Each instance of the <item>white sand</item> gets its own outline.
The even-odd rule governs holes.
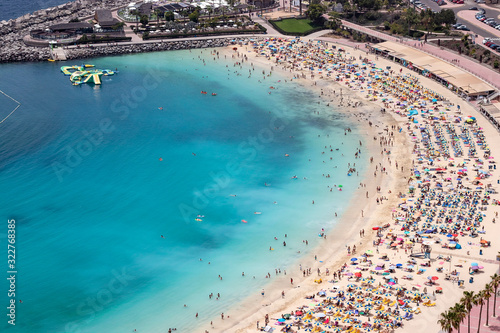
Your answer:
[[[332,272],[339,270],[344,263],[349,265],[351,257],[347,255],[345,244],[356,245],[358,255],[369,249],[375,250],[372,243],[377,233],[371,227],[388,223],[392,224],[383,234],[394,228],[394,221],[391,217],[392,211],[402,201],[398,196],[399,192],[408,193],[408,179],[411,175],[413,156],[412,152],[413,144],[405,125],[409,118],[400,116],[390,111],[384,114],[379,111],[384,104],[380,100],[370,103],[365,97],[367,93],[349,93],[350,102],[361,101],[364,105],[355,109],[350,107],[334,108],[352,115],[355,120],[359,121],[367,138],[364,142],[373,153],[374,161],[362,181],[367,186],[360,189],[334,232],[329,232],[327,240],[315,251],[324,263],[315,262],[313,255],[300,261],[304,268],[312,268],[312,274],[304,279],[298,266],[285,276],[275,277],[267,287],[264,297],[258,294],[248,298],[237,304],[227,313],[225,319],[214,318],[212,326],[201,327],[211,332],[257,332],[256,325],[257,320],[262,327],[266,313],[273,319],[280,318],[282,313],[289,313],[300,306],[311,304],[303,297],[331,287]],[[497,263],[492,262],[500,247],[498,243],[493,241],[491,247],[483,248],[483,255],[479,256],[479,247],[468,243],[479,244],[479,237],[473,239],[467,237],[459,237],[463,250],[442,249],[439,244],[433,244],[431,258],[435,259],[439,255],[453,255],[452,261],[439,265],[442,260],[433,260],[432,267],[426,267],[427,272],[421,275],[413,273],[414,279],[409,281],[401,278],[407,273],[398,269],[392,276],[398,278],[399,285],[411,290],[416,284],[423,287],[428,275],[435,275],[439,277],[438,286],[443,288],[443,294],[436,295],[435,307],[420,306],[422,313],[417,315],[412,320],[404,322],[404,331],[419,332],[436,332],[440,330],[437,321],[439,314],[459,300],[464,290],[479,290],[490,281],[490,276],[497,271]],[[497,130],[471,106],[437,83],[403,68],[403,73],[410,73],[419,78],[419,83],[443,96],[450,101],[455,101],[461,105],[462,115],[475,116],[486,137],[493,157],[500,157],[500,145]],[[387,147],[391,152],[389,166],[387,155],[381,156],[379,142],[369,138],[380,137],[380,133],[386,126],[399,125],[405,129],[400,133],[395,131],[394,147]],[[345,84],[316,78],[312,81],[307,74],[308,78],[298,80],[306,87],[315,90],[319,95],[321,87],[325,92],[342,88],[345,95],[347,91]],[[482,225],[487,234],[481,236],[488,240],[495,241],[493,236],[499,232],[498,225],[491,222],[499,207],[489,205]],[[248,61],[264,66],[270,66],[291,78],[293,74],[282,70],[262,56],[256,57],[249,46],[242,46],[247,51],[240,53],[249,56]],[[385,244],[379,251],[388,253],[390,260],[385,263],[405,263],[408,259],[403,250],[385,249]],[[443,280],[449,268],[458,270],[461,279],[465,280],[465,289],[458,288],[456,283]],[[474,284],[469,283],[468,266],[474,261],[485,267],[480,274],[474,274]],[[390,66],[399,73],[400,66],[383,58],[376,61],[377,67],[383,68]],[[375,56],[358,50],[347,49],[348,53],[357,59],[361,55],[374,61]],[[372,175],[379,162],[387,169],[387,174],[378,173],[376,178]],[[334,283],[343,289],[350,283],[345,276],[341,281]],[[498,177],[498,171],[492,170],[492,175],[485,183],[493,183]],[[321,271],[322,284],[313,283],[318,277],[316,271],[319,267]],[[378,206],[375,200],[377,196],[384,196],[388,199]],[[230,46],[224,53],[229,55],[235,53]],[[326,94],[325,100],[329,101],[337,97]],[[359,233],[361,229],[365,229],[365,237],[360,238]],[[445,269],[440,273],[436,272],[435,268],[441,266]],[[372,259],[374,263],[380,262],[377,254]],[[326,267],[331,271],[330,276],[325,276]],[[376,193],[376,186],[381,186],[381,193]],[[375,276],[377,282],[382,281],[381,276]],[[276,320],[270,319],[270,325],[274,326]],[[477,156],[482,158],[482,151],[478,150]],[[455,158],[456,164],[465,158]],[[398,161],[399,169],[396,169],[394,161]],[[415,252],[419,251],[420,246],[415,246]],[[436,289],[428,286],[429,292]],[[294,281],[293,287],[290,283],[291,277]],[[368,121],[372,122],[373,126],[368,126]],[[370,198],[365,198],[368,190]],[[312,86],[315,79],[318,85]],[[438,235],[442,238],[447,239],[445,235]],[[286,296],[282,298],[282,290]],[[423,261],[418,259],[418,265]],[[448,114],[457,109],[453,108]],[[472,168],[472,161],[468,166]]]

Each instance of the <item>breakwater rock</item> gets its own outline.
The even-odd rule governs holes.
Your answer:
[[[126,5],[131,1],[125,0],[78,0],[47,9],[42,9],[8,21],[0,21],[0,62],[38,61],[49,59],[49,48],[39,48],[28,46],[23,42],[23,37],[29,34],[30,30],[39,29],[45,29],[50,25],[63,22],[66,23],[75,18],[81,19],[91,17],[94,13],[96,9],[109,8],[115,8]]]
[[[73,59],[91,58],[100,56],[117,55],[159,51],[180,50],[185,49],[204,48],[223,47],[229,45],[234,38],[213,38],[215,39],[193,40],[160,42],[158,42],[143,44],[103,46],[86,47],[67,49],[66,54],[68,60]]]

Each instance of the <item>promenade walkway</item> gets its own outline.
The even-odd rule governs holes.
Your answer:
[[[486,310],[487,306],[486,301],[483,307],[481,318],[481,324],[480,333],[491,333],[500,331],[500,300],[497,299],[497,303],[496,312],[497,317],[495,318],[492,317],[493,311],[493,295],[490,299],[489,313],[490,317],[488,326],[486,326]],[[470,326],[471,332],[477,332],[479,319],[480,306],[476,306],[472,308],[471,313]],[[460,332],[467,332],[468,328],[467,318],[460,324]],[[451,331],[454,333],[459,332],[456,330]]]
[[[496,88],[500,90],[500,73],[494,71],[470,59],[458,55],[452,52],[430,44],[393,36],[380,32],[343,20],[342,24],[347,27],[352,29],[378,38],[403,44],[420,50],[440,59],[448,62],[465,70],[487,82]],[[457,62],[453,60],[459,60]]]

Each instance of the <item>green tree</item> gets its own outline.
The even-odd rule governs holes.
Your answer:
[[[424,26],[427,33],[428,34],[434,29],[435,23],[435,17],[434,12],[433,12],[429,9],[420,12],[421,20],[421,21]]]
[[[140,23],[144,26],[145,26],[149,23],[149,19],[147,15],[142,15],[140,18]]]
[[[500,274],[499,276],[496,272],[493,276],[491,276],[493,288],[494,288],[494,300],[493,313],[493,317],[496,317],[496,311],[495,313],[496,307],[496,302],[497,290],[500,283]],[[486,52],[485,51],[485,56],[487,56]],[[489,53],[488,54],[489,56]]]
[[[195,11],[191,13],[188,17],[190,21],[195,22],[197,23],[199,20],[199,15],[198,11]]]
[[[340,13],[334,12],[330,12],[329,15],[328,27],[333,30],[336,30],[342,26],[342,23],[340,19]]]
[[[486,326],[490,325],[489,324],[489,305],[490,299],[494,291],[493,283],[491,282],[487,284],[486,283],[484,290],[484,297],[487,303],[486,312]]]
[[[478,321],[478,326],[477,333],[479,333],[480,332],[481,324],[482,311],[484,303],[485,297],[485,295],[484,290],[482,290],[476,294],[474,300],[474,305],[480,305],[480,309]]]
[[[457,330],[460,333],[460,326],[462,322],[465,318],[467,314],[467,312],[464,305],[460,303],[456,303],[454,307],[451,309],[453,314],[452,323],[453,328]]]
[[[320,21],[320,19],[325,12],[326,12],[326,8],[322,5],[318,4],[311,4],[305,14],[311,21],[316,22],[316,23]]]
[[[171,11],[167,11],[169,12],[165,12],[164,17],[165,21],[169,21],[171,22],[175,20],[175,16],[173,12]]]
[[[442,330],[447,332],[450,333],[452,332],[452,319],[453,313],[452,315],[451,311],[446,311],[442,313],[441,313],[439,318],[437,321],[438,324],[440,324]]]
[[[208,11],[209,19],[209,20],[211,19],[211,15],[213,12],[213,10],[212,5],[211,7],[210,5],[206,7],[207,13]]]
[[[474,303],[475,296],[474,291],[464,291],[463,296],[460,301],[464,306],[468,316],[468,333],[470,333],[470,313]]]
[[[414,25],[420,21],[420,19],[418,13],[414,10],[415,9],[411,7],[406,9],[405,10],[403,16],[404,19],[407,25],[408,35],[410,35],[410,31]]]
[[[436,24],[440,25],[444,24],[448,27],[451,25],[456,23],[456,17],[454,12],[450,9],[444,9],[437,13],[435,20]]]
[[[112,26],[113,31],[114,30],[118,30],[122,29],[125,25],[125,23],[121,21],[117,23]]]
[[[213,28],[214,32],[218,23],[218,19],[214,18],[210,20],[209,21],[208,23],[211,28]]]

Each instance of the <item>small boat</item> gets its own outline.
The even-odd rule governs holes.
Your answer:
[[[51,59],[49,57],[48,61],[50,62],[54,62],[57,60]]]

